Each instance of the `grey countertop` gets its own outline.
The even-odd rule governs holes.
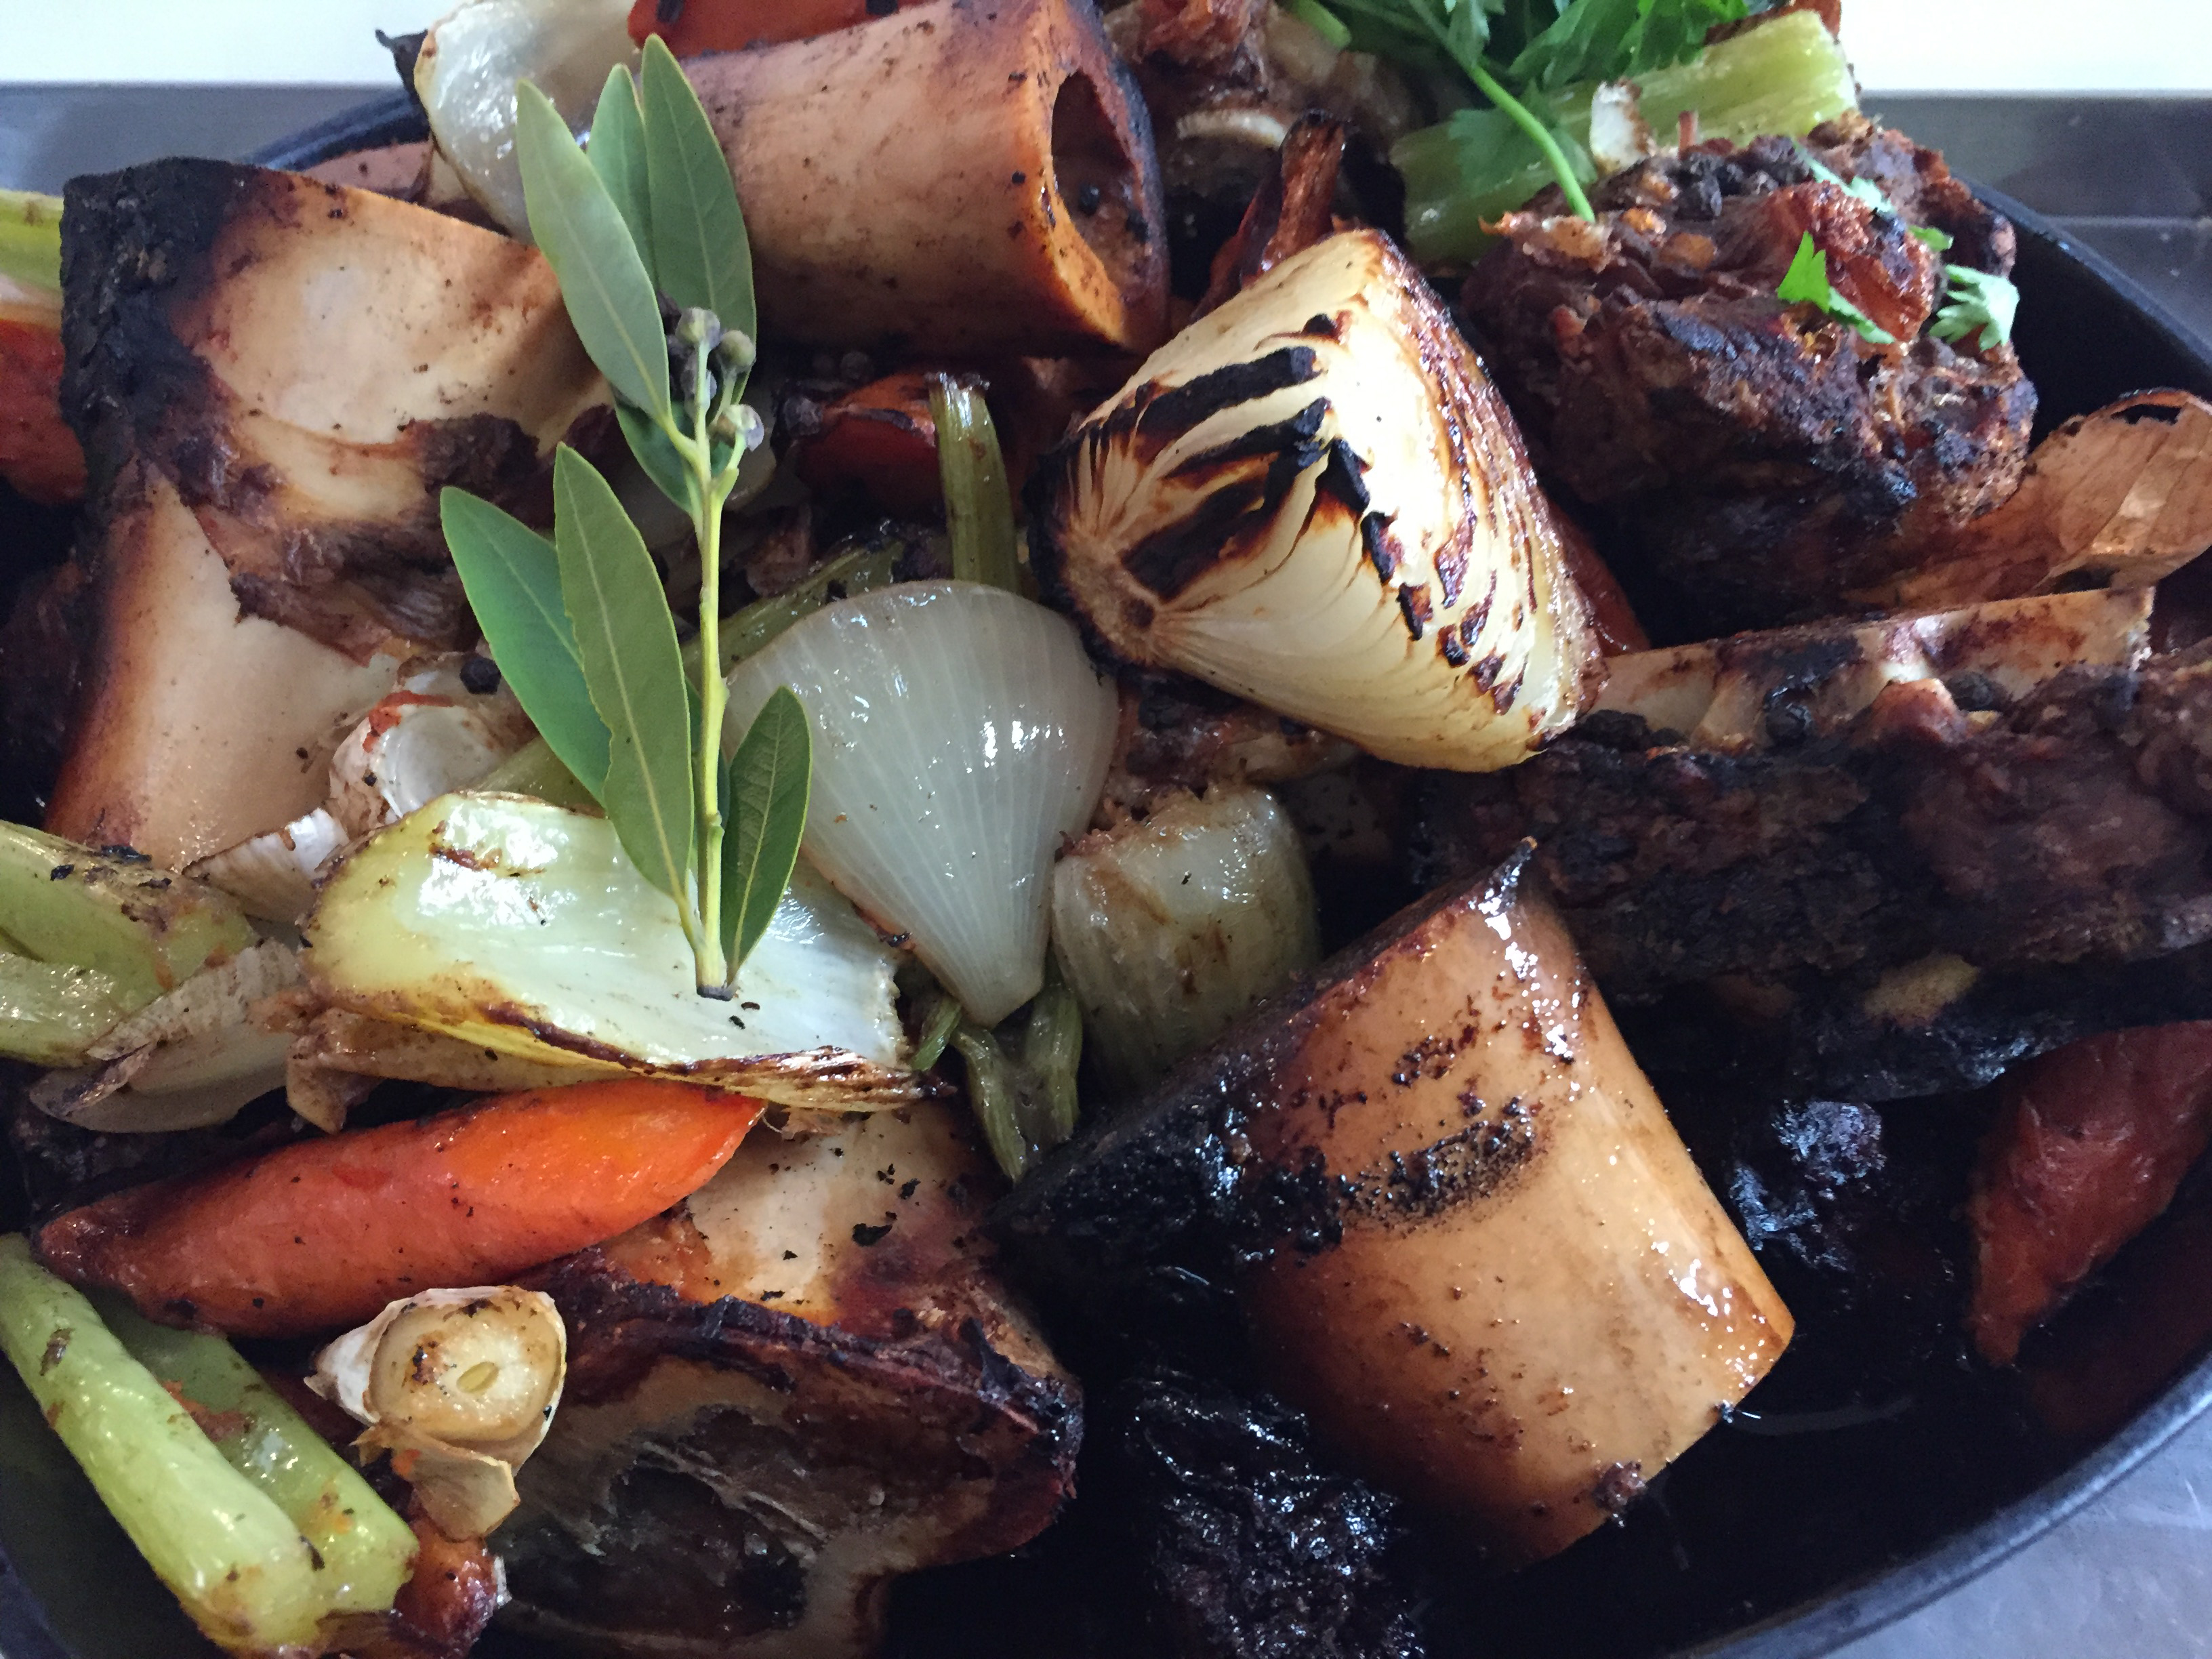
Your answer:
[[[1923,1659],[1923,1656],[2003,1656],[2003,1659],[2200,1658],[2212,1642],[2212,1417],[2200,1421],[2100,1498],[1990,1572],[1892,1626],[1840,1650],[1844,1659]],[[2137,100],[1872,95],[1868,105],[1917,137],[1945,150],[1954,167],[2039,210],[2126,270],[2183,321],[2212,337],[2212,99]],[[169,153],[239,156],[363,100],[362,88],[0,87],[0,185],[56,191],[71,173],[101,170]]]

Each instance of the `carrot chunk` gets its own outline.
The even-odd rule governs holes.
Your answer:
[[[679,59],[704,53],[805,39],[841,29],[896,10],[896,1],[870,0],[636,0],[629,20],[629,32],[641,46],[650,34],[661,34]]]
[[[39,1253],[64,1279],[120,1290],[151,1318],[198,1322],[231,1334],[268,1337],[310,1334],[365,1322],[393,1299],[431,1288],[495,1282],[625,1231],[694,1191],[726,1163],[761,1110],[760,1102],[682,1084],[621,1079],[513,1094],[426,1119],[301,1143],[204,1175],[158,1182],[110,1196],[56,1218],[38,1236]]]

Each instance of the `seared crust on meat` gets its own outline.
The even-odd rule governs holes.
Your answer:
[[[2036,398],[2008,344],[1979,354],[1923,335],[1942,288],[1936,256],[1909,227],[1932,226],[1953,238],[1948,261],[2003,275],[2014,260],[2014,231],[1948,173],[1940,156],[1887,130],[1851,117],[1815,131],[1808,148],[1836,173],[1879,184],[1899,212],[1887,215],[1814,174],[1790,140],[1763,137],[1741,149],[1720,141],[1659,156],[1607,179],[1593,191],[1596,224],[1564,216],[1555,190],[1504,222],[1504,242],[1475,267],[1462,294],[1467,313],[1548,483],[1613,517],[1616,556],[1637,556],[1686,592],[1714,632],[1835,611],[1844,593],[1911,567],[1924,550],[2011,495],[2024,469]],[[1808,231],[1826,252],[1833,286],[1902,343],[1878,346],[1807,305],[1784,305],[1774,291]]]
[[[2021,1057],[2102,1029],[2212,1014],[2212,777],[2198,735],[2212,727],[2212,664],[2194,652],[2127,668],[2069,668],[2009,705],[1962,712],[1938,680],[1890,685],[1846,731],[1760,751],[1698,750],[1634,717],[1606,714],[1516,770],[1494,778],[1433,780],[1423,812],[1429,879],[1482,868],[1526,835],[1538,839],[1537,863],[1603,990],[1623,1003],[1667,998],[1664,1025],[1728,1007],[1792,1049],[1784,1064],[1806,1085],[1882,1099],[1984,1082]]]

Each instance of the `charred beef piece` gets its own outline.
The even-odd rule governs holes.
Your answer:
[[[1431,779],[1422,811],[1425,878],[1480,868],[1526,835],[1601,985],[1620,1004],[1661,1002],[1652,1017],[1623,1016],[1643,1060],[1660,1071],[1712,1067],[1707,1030],[1723,1012],[1767,1036],[1776,1061],[1802,1085],[1867,1099],[1983,1085],[2018,1059],[2101,1029],[2212,1014],[2212,781],[2200,738],[2212,723],[2212,662],[2193,652],[2128,668],[2068,668],[2015,702],[1987,680],[1960,690],[1991,707],[1964,711],[1941,680],[1891,684],[1844,730],[1765,749],[1698,749],[1624,714],[1604,714],[1528,764],[1494,779]]]
[[[1166,1365],[1144,1368],[1093,1411],[1097,1449],[1084,1471],[1138,1559],[1150,1623],[1176,1659],[1414,1659],[1425,1650],[1414,1620],[1415,1596],[1400,1505],[1395,1500],[1320,1462],[1303,1417],[1264,1395],[1248,1395]]]
[[[1851,117],[1814,131],[1808,149],[1835,173],[1880,185],[1901,219],[1817,178],[1790,140],[1763,137],[1741,149],[1719,141],[1649,160],[1595,186],[1596,224],[1566,216],[1556,189],[1504,222],[1504,240],[1474,268],[1462,294],[1468,316],[1549,485],[1608,519],[1607,553],[1679,588],[1704,632],[1765,624],[1839,609],[1838,596],[1911,567],[1927,548],[2011,494],[2025,464],[2036,398],[2008,345],[1978,354],[1922,335],[1942,290],[1937,258],[1908,228],[1929,226],[1950,235],[1949,262],[2002,274],[2011,269],[2014,233],[1948,173],[1940,156],[1895,133]],[[1900,343],[1880,347],[1807,306],[1784,305],[1774,290],[1808,231],[1826,251],[1834,286]]]
[[[2085,1278],[2166,1208],[2187,1170],[2212,1143],[2212,1022],[2115,1031],[2042,1056],[2007,1077],[2002,1085],[2003,1107],[1977,1168],[1971,1207],[1978,1259],[1968,1322],[1978,1347],[1994,1364],[2011,1362],[2027,1330],[2047,1318]]]

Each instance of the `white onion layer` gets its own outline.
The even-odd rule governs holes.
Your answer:
[[[741,734],[777,686],[790,685],[808,711],[814,733],[814,783],[805,847],[808,859],[882,929],[901,935],[978,1023],[994,1024],[1036,994],[1043,983],[1050,866],[1061,842],[1086,825],[1101,791],[1116,725],[1116,702],[1067,621],[1019,597],[979,583],[904,583],[842,601],[802,621],[732,672],[729,734]]]
[[[1126,1090],[1149,1085],[1319,958],[1319,934],[1314,896],[1298,836],[1287,813],[1267,791],[1247,785],[1174,798],[1144,819],[1085,837],[1054,869],[1052,938],[1064,974],[1083,1009],[1086,1036],[1109,1081]]]

